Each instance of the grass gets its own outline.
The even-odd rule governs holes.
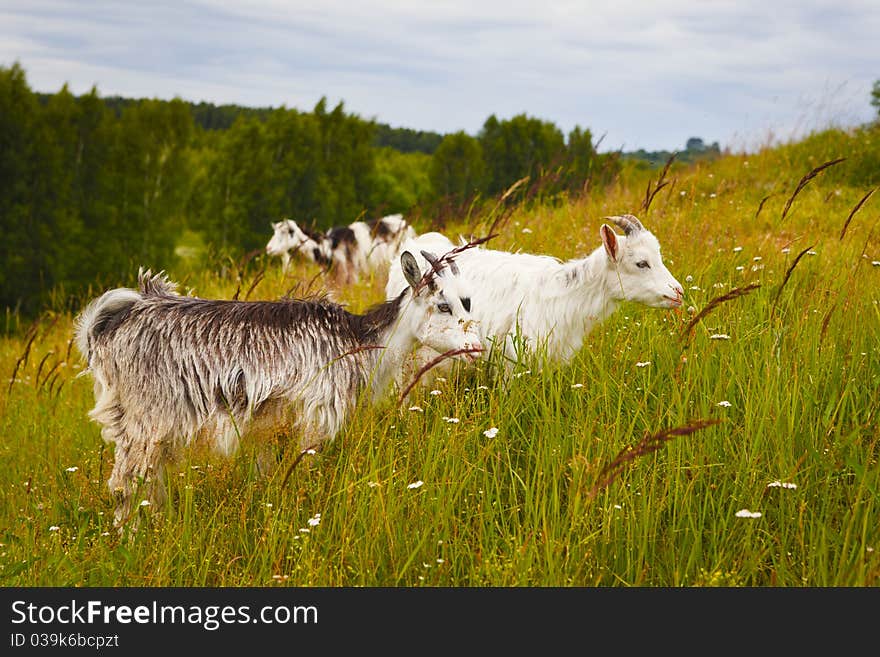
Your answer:
[[[455,370],[443,380],[417,386],[401,406],[394,394],[374,408],[365,408],[326,450],[305,459],[283,480],[297,453],[281,436],[277,474],[261,479],[249,444],[229,461],[195,450],[171,472],[171,505],[148,520],[133,542],[120,541],[112,527],[113,506],[106,484],[114,455],[86,415],[93,404],[90,378],[80,377],[70,315],[47,311],[31,328],[17,316],[5,320],[19,329],[0,341],[0,433],[0,585],[13,586],[876,586],[880,578],[880,265],[877,200],[866,197],[872,185],[846,184],[848,169],[867,157],[843,151],[837,134],[823,153],[821,139],[812,137],[813,161],[803,161],[799,144],[667,171],[660,190],[635,173],[587,199],[551,199],[537,206],[515,208],[492,246],[575,258],[598,246],[602,216],[633,211],[660,239],[668,267],[685,286],[685,311],[678,313],[625,305],[590,335],[583,350],[566,366],[530,359],[509,379],[498,378],[494,361]],[[204,269],[187,275],[186,286],[205,297],[276,298],[317,271],[301,262],[286,276],[262,255],[240,277]],[[380,299],[384,282],[380,277],[331,294],[357,311]],[[492,216],[448,227],[446,233],[484,235]],[[840,157],[848,159],[797,186],[816,166]],[[646,188],[655,190],[647,212],[640,210]],[[746,508],[760,517],[737,517]]]

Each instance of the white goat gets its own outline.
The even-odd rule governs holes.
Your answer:
[[[88,415],[102,425],[103,440],[115,443],[115,464],[107,485],[117,498],[115,521],[120,527],[132,511],[134,487],[138,479],[148,480],[147,499],[158,508],[164,500],[164,467],[197,438],[204,438],[218,452],[230,456],[238,447],[239,437],[257,429],[276,430],[289,419],[300,432],[300,449],[332,439],[340,431],[364,391],[375,401],[381,396],[417,342],[439,351],[481,349],[479,335],[461,299],[470,295],[458,277],[446,270],[422,276],[413,255],[405,251],[399,258],[408,289],[359,316],[325,300],[235,301],[203,299],[175,294],[175,285],[162,274],[139,271],[139,290],[120,288],[108,291],[88,305],[76,320],[75,339],[93,377],[96,403]]]
[[[357,282],[360,273],[367,271],[384,270],[399,254],[403,241],[417,237],[415,231],[403,218],[402,214],[393,214],[369,222],[357,221],[347,226],[334,227],[321,234],[299,226],[292,220],[288,219],[272,224],[274,234],[266,246],[267,254],[281,256],[285,272],[288,267],[292,253],[303,253],[306,257],[333,272],[344,283]]]
[[[496,341],[508,359],[516,358],[518,343],[528,350],[544,347],[548,358],[565,362],[580,350],[585,337],[595,325],[610,315],[622,301],[628,300],[659,308],[678,308],[682,303],[683,288],[663,264],[658,239],[632,215],[607,217],[624,231],[624,236],[618,236],[609,225],[603,224],[600,229],[601,245],[586,257],[563,262],[549,256],[476,248],[461,252],[453,257],[471,288],[474,318],[478,320],[483,344]],[[448,237],[432,231],[404,243],[402,248],[448,253],[454,246]],[[392,265],[386,287],[386,296],[391,297],[401,292],[403,281],[400,267]],[[416,360],[425,361],[431,358],[430,350],[422,348]]]

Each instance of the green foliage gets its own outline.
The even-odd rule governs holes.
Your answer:
[[[405,128],[393,128],[383,123],[376,124],[375,145],[380,148],[391,148],[403,153],[421,152],[429,155],[434,153],[442,140],[444,136],[436,132],[416,130]]]
[[[877,111],[880,116],[880,79],[874,82],[871,93],[871,104]]]
[[[479,141],[463,132],[458,132],[445,136],[432,157],[430,168],[430,179],[434,194],[439,197],[451,197],[466,200],[485,190],[487,179],[487,170],[483,155],[483,150]]]

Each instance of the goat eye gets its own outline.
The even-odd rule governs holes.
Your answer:
[[[643,269],[645,269],[650,268],[650,264],[646,261],[644,260],[636,263],[638,268]]]
[[[450,306],[446,303],[439,303],[437,306],[439,312],[447,314],[452,314],[452,311]]]

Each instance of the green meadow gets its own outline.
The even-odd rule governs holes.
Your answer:
[[[127,540],[112,527],[113,501],[106,486],[114,455],[87,414],[93,405],[92,383],[71,340],[74,313],[46,308],[35,322],[7,312],[0,347],[0,582],[4,586],[433,586],[777,587],[876,586],[880,580],[880,199],[880,135],[874,130],[821,132],[801,141],[694,164],[672,163],[668,170],[626,167],[613,183],[580,196],[528,194],[524,185],[503,201],[447,220],[445,234],[481,237],[502,216],[489,247],[579,258],[598,246],[603,216],[632,212],[660,239],[665,263],[686,289],[683,309],[669,312],[626,303],[591,333],[575,360],[560,366],[531,355],[505,378],[495,357],[419,383],[404,401],[393,388],[379,405],[361,404],[352,422],[323,451],[297,459],[296,436],[281,431],[275,446],[280,465],[272,476],[259,476],[253,447],[247,443],[229,460],[195,448],[169,472],[169,504],[158,513],[143,508],[139,531]],[[284,276],[279,262],[261,254],[244,263],[210,262],[195,255],[167,273],[183,290],[204,297],[266,299],[324,289],[355,312],[382,300],[382,274],[347,288],[334,287],[311,262],[297,261]],[[418,232],[434,229],[423,216]]]

